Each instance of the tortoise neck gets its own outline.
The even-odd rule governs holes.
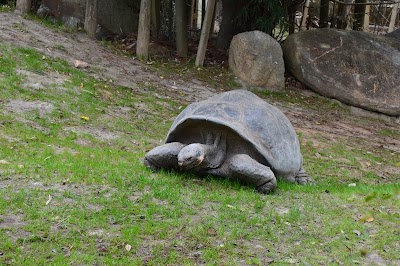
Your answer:
[[[201,165],[201,169],[202,168],[212,169],[217,168],[222,165],[226,158],[226,145],[217,145],[213,144],[213,145],[206,144],[201,145],[203,146],[205,152],[205,156],[203,161]]]

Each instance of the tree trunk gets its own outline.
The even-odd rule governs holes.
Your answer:
[[[234,20],[237,12],[240,8],[241,6],[234,0],[222,0],[222,20],[220,26],[220,28],[217,39],[217,45],[216,43],[217,48],[222,49],[226,49],[229,47],[232,37],[237,33],[236,30]]]
[[[215,23],[216,15],[216,9],[217,5],[215,2],[214,6],[213,13],[211,21],[210,29],[210,33],[208,34],[212,35],[214,32]]]
[[[289,35],[294,33],[296,28],[296,8],[289,6],[287,10],[288,10],[288,20],[289,26],[288,24],[289,31]]]
[[[328,0],[321,0],[320,7],[320,18],[319,16],[320,26],[322,28],[328,28],[329,26],[329,5],[330,1]]]
[[[188,48],[187,37],[187,28],[186,9],[187,11],[186,5],[186,1],[184,0],[176,0],[175,11],[175,19],[176,39],[176,43],[177,55],[181,57],[187,57]]]
[[[195,8],[195,0],[191,0],[190,6],[189,21],[189,28],[192,29],[193,27],[194,16]]]
[[[394,29],[397,16],[399,5],[399,3],[395,3],[393,6],[391,16],[390,22],[388,30],[388,32],[392,32]]]
[[[355,21],[354,22],[353,29],[358,31],[362,31],[364,26],[364,22],[366,10],[366,5],[355,5],[354,14]],[[355,3],[367,3],[367,0],[356,0]]]
[[[137,44],[136,52],[138,57],[142,60],[147,61],[148,59],[148,53],[150,37],[150,22],[151,4],[151,0],[141,0],[139,19],[138,33]]]
[[[172,37],[173,17],[173,0],[169,0],[168,3],[168,38],[171,39],[172,39],[173,35]]]
[[[152,0],[151,7],[151,28],[153,36],[154,36],[158,37],[161,24],[160,15],[160,0]]]
[[[30,0],[17,0],[16,3],[16,9],[22,13],[28,13],[30,10],[32,5],[32,1]]]
[[[97,12],[98,0],[86,0],[86,6],[85,19],[84,28],[87,32],[88,34],[91,38],[95,38],[97,27]]]
[[[202,6],[201,21],[201,25],[205,24],[204,23],[204,21],[206,10],[206,0],[202,0]]]
[[[208,42],[209,32],[210,34],[210,28],[212,23],[214,10],[216,1],[214,0],[208,0],[207,9],[206,7],[206,12],[203,24],[197,53],[195,65],[198,66],[203,66],[205,57],[206,50]]]
[[[347,4],[340,4],[338,10],[338,21],[337,28],[340,29],[344,29],[348,30],[352,28],[352,26],[351,9],[352,5],[348,5],[354,2],[353,0],[344,0],[343,2]]]
[[[306,30],[307,24],[308,15],[310,0],[306,0],[304,5],[302,21],[301,22],[300,30]]]

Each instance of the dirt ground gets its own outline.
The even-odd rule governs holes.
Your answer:
[[[147,66],[139,61],[130,57],[118,55],[109,48],[103,45],[99,42],[91,39],[83,32],[67,33],[47,28],[40,24],[33,21],[27,20],[13,13],[0,13],[0,40],[11,43],[18,46],[35,48],[50,57],[58,57],[70,62],[72,66],[77,59],[88,63],[91,70],[88,71],[95,77],[101,80],[114,80],[118,85],[129,87],[133,89],[138,89],[138,83],[156,83],[164,87],[166,92],[170,92],[177,95],[174,97],[182,97],[188,101],[194,101],[212,96],[216,91],[212,88],[195,81],[189,84],[182,80],[169,80],[160,78],[160,76],[149,70]]]
[[[100,80],[112,80],[116,84],[128,87],[135,91],[141,89],[138,84],[156,84],[160,88],[163,95],[160,96],[179,100],[183,102],[192,102],[207,98],[220,91],[197,80],[171,79],[161,77],[158,73],[145,64],[133,58],[117,53],[100,42],[90,39],[86,34],[81,32],[69,33],[47,28],[37,22],[25,19],[19,15],[12,13],[0,13],[0,41],[17,46],[35,48],[49,57],[59,57],[74,65],[75,60],[80,60],[88,63],[90,67],[86,71],[91,75]],[[330,141],[334,141],[342,137],[354,137],[367,144],[366,149],[372,151],[376,148],[383,148],[400,155],[400,140],[389,136],[384,137],[379,134],[383,130],[400,132],[400,118],[390,117],[350,107],[351,112],[343,112],[333,111],[321,113],[317,108],[309,109],[302,106],[278,102],[274,102],[289,118],[297,130],[306,136],[320,134]],[[50,84],[58,81],[62,84],[62,77],[46,77],[30,73],[27,79],[33,84],[46,82],[46,78]],[[381,166],[379,170],[384,177],[386,173],[393,174],[400,174],[399,168]],[[40,101],[35,107],[44,112],[52,106]],[[299,92],[305,98],[316,95],[312,92],[303,89]],[[8,108],[30,108],[30,106],[24,106],[20,103],[10,103]],[[325,146],[323,142],[313,139],[313,144],[316,148]],[[374,126],[374,119],[380,120],[379,127]],[[365,121],[360,122],[360,116],[369,116]]]

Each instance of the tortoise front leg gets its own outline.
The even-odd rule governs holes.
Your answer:
[[[172,142],[156,147],[148,152],[145,156],[144,161],[145,166],[153,170],[160,170],[161,168],[170,169],[175,169],[175,170],[179,169],[177,157],[182,148],[187,145],[177,142]]]
[[[261,164],[246,154],[239,154],[232,157],[229,162],[228,166],[230,174],[235,178],[238,178],[248,184],[255,186],[258,192],[266,194],[273,191],[277,187],[277,183],[275,175],[269,167]]]

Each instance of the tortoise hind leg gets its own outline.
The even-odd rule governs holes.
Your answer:
[[[239,180],[243,181],[248,184],[255,186],[258,192],[265,194],[271,192],[276,188],[277,184],[276,178],[274,174],[270,168],[264,165],[259,163],[248,155],[246,154],[239,154],[232,157],[229,162],[228,165],[230,175],[234,178],[238,178]]]
[[[172,142],[156,147],[151,150],[146,154],[144,159],[144,163],[146,167],[152,170],[159,170],[162,168],[169,169],[173,169],[178,170],[178,162],[177,157],[182,148],[187,145],[177,142]]]
[[[308,184],[312,184],[314,181],[306,172],[302,166],[299,172],[295,178],[296,182],[301,185]]]

